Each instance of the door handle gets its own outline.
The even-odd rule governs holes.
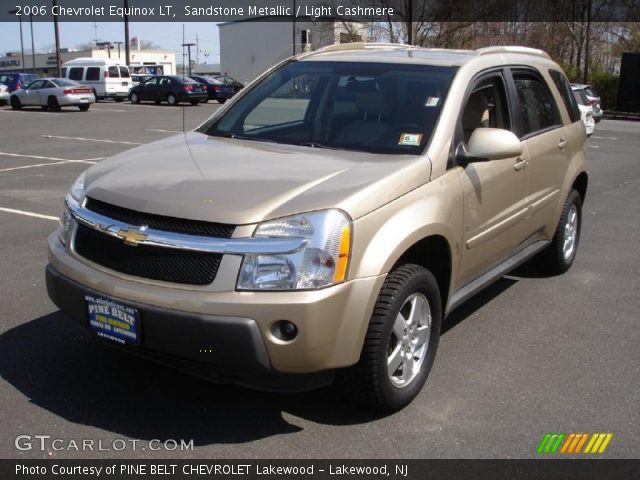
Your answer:
[[[568,143],[566,139],[562,138],[559,140],[558,147],[562,150],[564,150],[566,148]]]
[[[528,160],[520,158],[519,158],[517,162],[513,165],[514,170],[516,171],[520,171],[524,169],[528,166]]]

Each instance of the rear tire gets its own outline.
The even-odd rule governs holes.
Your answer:
[[[10,101],[11,108],[14,110],[19,110],[23,107],[22,106],[21,102],[17,96],[11,96]]]
[[[79,105],[78,107],[81,112],[85,112],[89,110],[90,106],[88,105]]]
[[[167,97],[167,103],[172,106],[174,106],[178,104],[177,99],[175,95],[173,94],[169,94]]]
[[[50,110],[55,112],[60,111],[60,107],[58,103],[57,98],[54,96],[50,96],[47,102],[47,106]]]
[[[404,264],[392,271],[385,280],[374,308],[365,339],[359,362],[354,366],[339,372],[337,384],[349,397],[369,409],[385,412],[397,411],[409,404],[421,391],[434,361],[439,340],[442,314],[440,291],[435,277],[426,268],[413,264]]]
[[[562,274],[569,270],[575,259],[579,244],[582,220],[582,199],[577,191],[572,189],[569,194],[566,201],[553,238],[550,245],[541,252],[539,259],[543,270],[551,274]]]
[[[137,93],[133,92],[132,94],[131,92],[130,99],[131,103],[138,104],[140,103],[140,99]]]

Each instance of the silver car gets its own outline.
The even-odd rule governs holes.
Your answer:
[[[5,84],[0,84],[0,105],[3,105],[9,102],[9,93],[8,88]]]
[[[25,106],[39,106],[44,110],[59,111],[62,106],[77,106],[81,111],[85,111],[89,110],[90,104],[95,103],[95,97],[91,88],[82,85],[77,82],[70,80],[55,78],[41,78],[28,85],[26,89],[17,90],[11,93],[10,100],[10,105],[15,111]]]

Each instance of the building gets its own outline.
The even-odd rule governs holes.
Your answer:
[[[198,64],[192,67],[192,73],[195,75],[219,75],[221,72],[220,64],[212,64],[204,63],[202,64]]]
[[[169,50],[131,50],[130,66],[162,65],[165,74],[176,74],[175,52]],[[118,55],[117,49],[108,50],[104,49],[77,50],[61,49],[61,64],[79,57],[104,58],[125,58],[125,51],[123,47]],[[22,65],[21,52],[9,52],[6,56],[0,58],[0,71],[18,71],[33,72],[33,58],[31,53],[25,53],[25,65]],[[56,76],[56,56],[54,51],[53,53],[35,53],[35,73],[41,75]]]
[[[308,22],[277,21],[275,20],[263,21],[243,20],[219,24],[221,71],[245,84],[249,82],[274,65],[293,55],[338,43],[347,43],[357,41],[366,41],[368,37],[367,27],[361,23],[336,21]],[[293,43],[295,37],[295,52]]]

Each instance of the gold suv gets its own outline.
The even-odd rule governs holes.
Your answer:
[[[336,382],[370,408],[387,411],[401,409],[419,393],[434,362],[443,317],[475,293],[534,255],[548,272],[563,273],[574,263],[580,236],[581,208],[586,193],[585,130],[570,85],[560,67],[542,51],[521,47],[493,47],[473,51],[433,50],[393,44],[355,44],[331,47],[289,59],[262,75],[196,130],[132,149],[88,169],[73,185],[66,199],[60,228],[49,237],[48,293],[59,308],[110,342],[214,380],[272,389],[301,390]]]

